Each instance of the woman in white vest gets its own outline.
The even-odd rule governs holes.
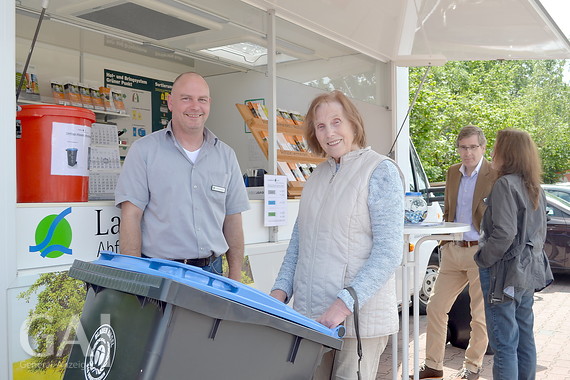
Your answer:
[[[301,197],[299,213],[285,258],[271,293],[277,299],[287,303],[294,295],[293,308],[308,317],[316,320],[329,328],[344,324],[347,330],[342,351],[326,353],[312,379],[356,379],[359,365],[353,314],[355,301],[346,288],[351,287],[354,291],[358,302],[359,326],[363,352],[360,373],[363,380],[375,380],[380,356],[387,343],[389,335],[398,331],[398,315],[394,273],[402,259],[404,208],[404,189],[400,170],[394,162],[367,147],[362,117],[353,103],[338,90],[314,98],[305,118],[305,136],[311,151],[329,158],[315,169],[306,183]]]

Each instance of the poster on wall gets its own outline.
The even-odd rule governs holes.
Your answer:
[[[117,125],[120,136],[120,141],[122,149],[121,155],[125,156],[129,146],[137,139],[165,127],[170,119],[171,115],[167,103],[168,96],[172,88],[172,82],[153,79],[132,74],[105,69],[104,71],[105,81],[105,86],[118,89],[122,94],[126,111],[130,118],[117,120]]]
[[[86,126],[66,123],[53,122],[52,134],[51,175],[81,176],[88,176],[88,149],[90,145],[91,137],[91,128]]]
[[[17,209],[16,220],[18,226],[17,235],[17,258],[18,276],[66,269],[77,259],[88,261],[96,259],[102,250],[118,252],[119,242],[120,209],[110,203],[106,205],[86,203],[78,203],[71,206],[67,205],[43,207],[21,207]]]
[[[101,251],[119,252],[119,238],[120,210],[111,203],[84,202],[64,205],[48,204],[44,207],[17,207],[16,212],[17,234],[16,239],[17,277],[7,290],[8,320],[8,352],[12,375],[10,380],[60,380],[64,371],[68,368],[67,357],[74,344],[78,343],[87,348],[89,341],[85,338],[79,319],[85,297],[85,283],[67,276],[67,271],[74,260],[91,261],[96,260]]]
[[[266,175],[264,177],[264,226],[279,226],[287,224],[287,177],[283,175]]]

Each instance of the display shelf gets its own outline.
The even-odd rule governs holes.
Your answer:
[[[126,114],[122,114],[117,112],[104,111],[89,109],[89,110],[93,111],[98,119],[104,119],[106,122],[108,119],[121,118],[130,118],[130,115]],[[17,102],[19,104],[26,104],[47,105],[51,105],[72,106],[67,104],[57,104],[54,102],[37,101],[19,98]],[[87,109],[89,108],[84,108]]]
[[[268,145],[267,141],[268,131],[268,122],[260,118],[254,116],[246,104],[236,104],[237,109],[250,130],[254,138],[267,158],[268,156]],[[310,152],[305,151],[277,149],[277,159],[278,163],[285,163],[289,165],[293,164],[296,168],[300,164],[316,165],[326,160],[325,157],[318,156]],[[304,132],[301,126],[277,122],[277,133],[290,136],[303,136]],[[288,179],[288,198],[296,198],[300,197],[305,182],[301,180],[295,180]],[[287,175],[279,166],[281,174]],[[293,176],[298,175],[291,169]]]

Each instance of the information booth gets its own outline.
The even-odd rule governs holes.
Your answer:
[[[280,156],[277,138],[280,122],[276,112],[302,113],[316,94],[338,88],[352,97],[365,118],[369,145],[382,154],[391,153],[405,173],[410,173],[407,116],[409,101],[407,70],[409,66],[434,66],[451,60],[488,59],[570,59],[570,44],[541,4],[535,0],[512,2],[445,2],[420,4],[416,1],[362,0],[351,1],[197,0],[102,0],[84,1],[62,0],[19,0],[0,3],[0,41],[5,57],[0,62],[0,158],[2,165],[0,201],[0,306],[6,312],[0,314],[0,379],[28,379],[31,365],[44,371],[46,379],[58,378],[57,359],[66,353],[53,351],[54,333],[37,328],[35,336],[28,336],[28,326],[39,314],[29,314],[40,304],[37,294],[58,286],[57,278],[48,275],[68,270],[74,260],[94,261],[101,250],[118,251],[119,210],[114,207],[109,188],[117,169],[108,163],[129,153],[127,148],[135,140],[165,126],[169,117],[165,101],[174,78],[182,72],[195,71],[206,77],[212,91],[213,109],[207,124],[219,138],[234,147],[242,170],[259,169],[278,175]],[[76,107],[86,93],[98,92],[116,101],[110,109],[92,104],[96,124],[115,127],[119,142],[113,145],[103,139],[92,150],[99,163],[107,163],[92,172],[94,191],[86,202],[18,202],[16,141],[18,136],[16,106],[58,104],[58,93],[73,93],[80,97],[68,98]],[[264,200],[251,200],[251,209],[243,214],[246,248],[253,274],[254,286],[266,292],[277,274],[298,210],[299,199],[287,199],[287,224],[273,228],[264,225]],[[268,108],[266,155],[236,105],[258,103]],[[29,84],[16,103],[14,73],[22,72],[34,44],[28,68]],[[74,166],[80,150],[61,146],[66,165]],[[61,337],[72,339],[66,326],[60,326]],[[43,160],[33,148],[28,154]],[[48,321],[55,316],[48,313],[40,316]],[[48,252],[46,246],[61,246]]]

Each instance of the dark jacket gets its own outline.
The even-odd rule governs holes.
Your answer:
[[[510,287],[517,289],[540,290],[547,286],[553,279],[548,260],[543,250],[546,233],[546,222],[545,195],[541,188],[539,199],[539,207],[535,209],[520,175],[506,175],[499,178],[495,183],[487,201],[487,208],[483,217],[480,246],[474,258],[478,266],[482,268],[490,268],[491,273],[490,298],[489,302],[501,302],[505,300],[505,296],[512,298],[513,292],[506,293],[505,290]]]

